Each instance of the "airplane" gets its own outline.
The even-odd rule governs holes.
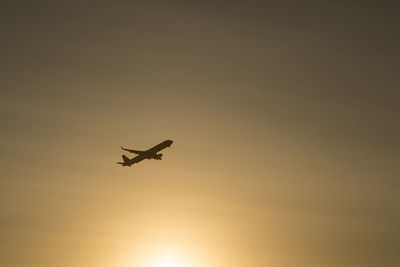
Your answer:
[[[131,153],[137,154],[137,156],[130,159],[125,155],[122,155],[123,162],[117,162],[117,164],[121,164],[123,168],[123,166],[127,166],[132,167],[130,166],[141,161],[145,159],[152,159],[161,160],[162,158],[162,153],[158,153],[158,152],[167,147],[171,146],[173,142],[172,140],[167,140],[147,150],[143,151],[139,150],[127,149],[121,146],[121,150],[122,149]]]

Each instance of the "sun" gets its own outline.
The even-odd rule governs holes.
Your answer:
[[[196,267],[205,266],[199,259],[198,257],[190,248],[167,244],[168,245],[163,244],[161,245],[155,245],[146,247],[142,247],[146,249],[144,249],[133,251],[129,251],[121,262],[124,262],[123,267]]]
[[[145,267],[195,267],[194,265],[190,264],[184,256],[175,252],[171,251],[164,251],[162,252],[152,256],[150,260],[149,258]]]
[[[171,255],[164,255],[158,259],[155,259],[151,264],[149,267],[187,267],[185,263],[182,262],[182,261]]]

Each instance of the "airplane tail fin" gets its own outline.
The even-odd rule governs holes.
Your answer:
[[[129,159],[126,155],[122,155],[122,158],[125,164],[126,163],[130,160]]]
[[[117,164],[121,164],[123,166],[130,166],[129,161],[130,160],[126,155],[122,155],[123,162],[117,162]]]

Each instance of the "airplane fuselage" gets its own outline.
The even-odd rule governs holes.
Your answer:
[[[147,159],[157,158],[157,153],[165,148],[169,147],[172,145],[173,141],[171,140],[167,140],[147,150],[143,153],[143,156]]]

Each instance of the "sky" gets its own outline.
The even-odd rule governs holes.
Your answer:
[[[106,1],[5,1],[0,2],[1,59],[0,102],[1,129],[0,134],[0,267],[67,267],[332,267],[394,267],[400,265],[400,122],[400,102],[398,6],[394,1]],[[174,140],[173,146],[162,151],[163,161],[146,160],[130,168],[117,165],[123,153],[119,146],[143,150],[168,139]]]

